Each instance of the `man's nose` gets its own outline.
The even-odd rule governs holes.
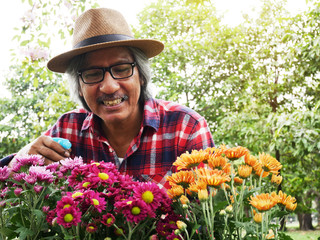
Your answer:
[[[108,94],[109,93],[113,93],[117,91],[120,87],[119,82],[115,79],[112,77],[110,72],[106,71],[104,75],[104,78],[102,82],[100,82],[100,90]]]

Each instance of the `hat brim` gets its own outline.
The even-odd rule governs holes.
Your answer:
[[[61,73],[65,73],[68,67],[71,60],[75,57],[82,54],[93,51],[109,47],[117,47],[121,46],[134,47],[141,49],[146,55],[149,58],[153,57],[159,54],[163,51],[164,47],[163,43],[159,41],[150,39],[141,39],[143,40],[135,39],[130,40],[126,40],[100,43],[87,46],[74,49],[59,55],[51,59],[47,64],[48,69],[52,71]]]

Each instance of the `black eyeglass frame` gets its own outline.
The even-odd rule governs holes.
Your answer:
[[[118,80],[125,79],[131,77],[134,73],[134,67],[136,66],[136,62],[131,62],[133,63],[121,63],[109,66],[110,67],[95,67],[84,69],[80,69],[82,70],[77,71],[78,76],[80,77],[83,83],[88,84],[94,84],[102,82],[104,79],[105,73],[108,72],[109,72],[113,79]],[[84,72],[88,70],[92,70],[95,69],[101,69],[103,72],[102,79],[98,81],[94,82],[87,82],[84,80],[82,75],[83,73]],[[128,76],[120,78],[115,77],[112,72],[112,68],[117,66],[124,65],[127,64],[131,65],[132,69],[132,73]]]

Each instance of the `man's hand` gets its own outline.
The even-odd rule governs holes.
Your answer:
[[[59,161],[66,158],[70,157],[70,155],[71,149],[65,150],[60,144],[56,142],[50,137],[42,135],[43,136],[41,136],[31,143],[27,145],[19,151],[12,161],[9,163],[9,167],[12,167],[12,163],[16,162],[15,161],[15,158],[26,154],[38,154],[43,156],[45,160],[45,165],[51,164],[51,163]]]

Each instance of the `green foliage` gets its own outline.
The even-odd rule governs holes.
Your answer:
[[[76,107],[76,104],[72,102],[70,98],[66,81],[62,77],[62,75],[53,73],[46,68],[46,64],[50,47],[53,55],[57,54],[54,48],[55,41],[61,37],[61,44],[68,42],[69,45],[71,40],[73,18],[89,8],[98,6],[94,1],[68,1],[56,0],[41,2],[29,0],[30,9],[26,15],[22,17],[22,26],[15,28],[17,33],[12,40],[17,42],[17,49],[13,50],[13,58],[10,73],[6,78],[6,86],[12,97],[0,99],[0,158],[12,153],[16,152],[29,142],[37,137],[56,121],[60,115]],[[22,51],[24,54],[17,54]]]
[[[249,15],[241,25],[230,27],[222,24],[211,1],[180,1],[158,1],[149,5],[140,15],[140,27],[135,30],[137,36],[155,38],[165,42],[165,51],[153,60],[154,80],[158,90],[157,97],[177,101],[193,108],[205,117],[208,122],[217,145],[224,143],[230,146],[246,146],[255,153],[262,149],[271,153],[282,162],[284,179],[283,188],[300,199],[313,198],[308,192],[313,191],[320,192],[320,186],[313,179],[318,179],[320,166],[319,149],[320,142],[319,127],[319,58],[319,28],[320,4],[318,0],[306,13],[292,17],[286,10],[285,1],[270,1],[262,0],[262,5],[257,19],[250,19]]]

